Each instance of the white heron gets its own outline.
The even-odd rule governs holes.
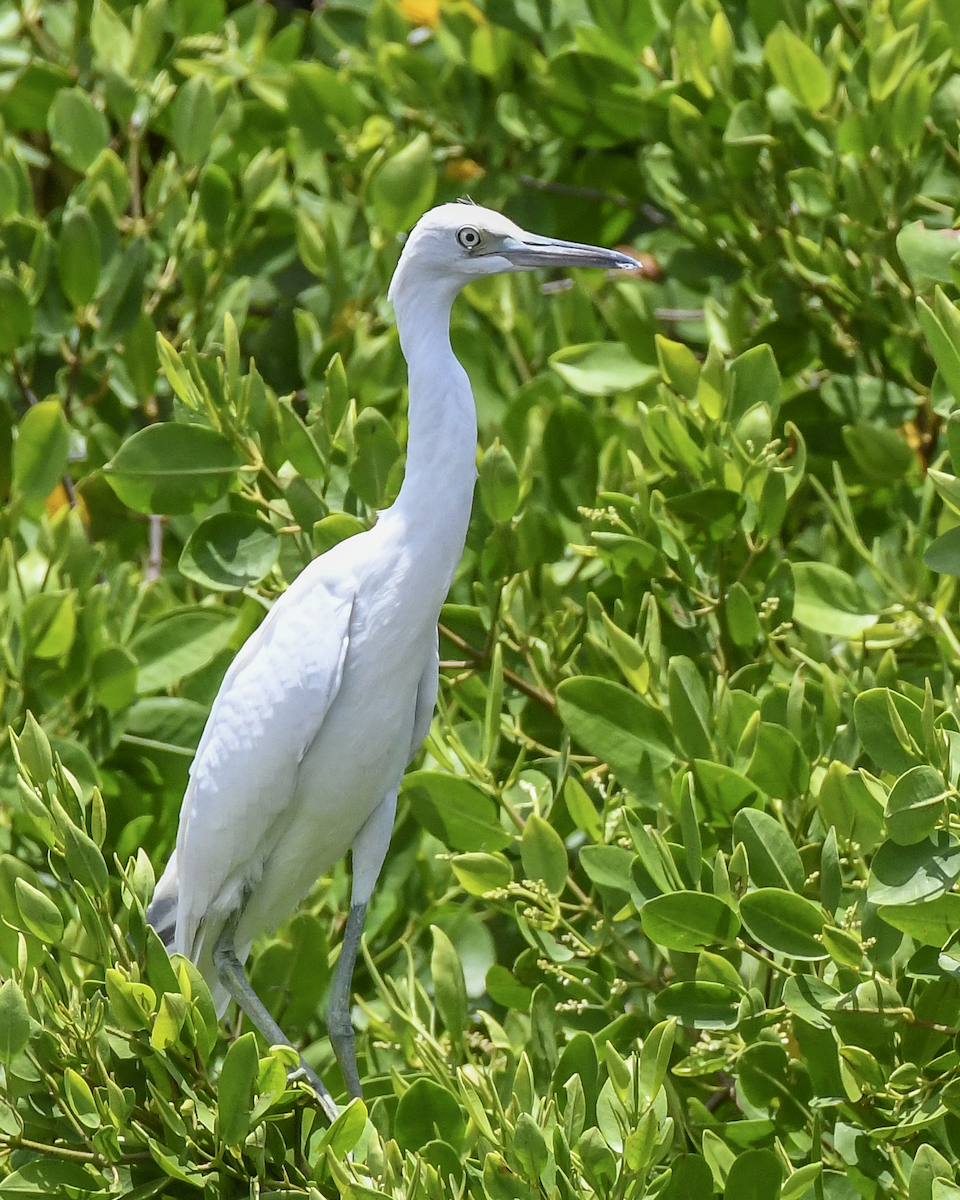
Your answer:
[[[193,960],[211,986],[221,1016],[231,996],[271,1044],[289,1043],[250,985],[242,968],[257,934],[274,928],[304,898],[318,877],[352,848],[352,900],[327,1010],[327,1028],[349,1096],[361,1095],[350,1012],[351,983],[365,912],[389,845],[402,774],[429,730],[438,690],[438,618],[464,547],[476,476],[477,418],[468,377],[450,347],[449,327],[452,304],[462,287],[481,276],[545,267],[636,268],[634,260],[616,251],[529,234],[502,215],[478,206],[450,203],[436,207],[419,220],[404,247],[389,290],[409,377],[409,431],[404,482],[394,505],[379,514],[375,527],[337,545],[307,566],[236,655],[215,699],[190,770],[175,848],[146,915],[169,947]],[[301,1060],[301,1069],[332,1119],[339,1110],[321,1081]]]

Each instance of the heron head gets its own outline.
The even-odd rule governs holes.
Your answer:
[[[409,278],[444,280],[456,291],[474,279],[493,274],[551,267],[588,267],[612,269],[636,269],[638,265],[633,259],[617,251],[528,233],[500,213],[473,204],[447,203],[428,211],[416,225],[406,241],[390,290],[391,299]]]

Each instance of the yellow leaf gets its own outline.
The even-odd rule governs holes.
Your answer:
[[[400,0],[399,8],[404,17],[416,25],[436,28],[439,23],[439,0]]]

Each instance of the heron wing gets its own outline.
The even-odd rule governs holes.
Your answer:
[[[439,681],[439,634],[436,639],[419,683],[416,696],[414,720],[409,759],[412,760],[429,733],[437,698]]]
[[[283,814],[294,794],[300,761],[319,730],[340,687],[349,640],[354,589],[340,580],[336,587],[316,579],[303,579],[309,569],[277,603],[234,660],[218,692],[192,765],[181,818],[177,849],[179,886],[175,948],[195,958],[204,921],[225,916],[242,902],[245,890],[258,879],[273,841],[270,831],[282,825]]]

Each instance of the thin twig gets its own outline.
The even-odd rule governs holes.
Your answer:
[[[504,680],[523,694],[535,700],[553,714],[558,713],[556,698],[549,692],[529,682],[505,666],[503,672]],[[440,634],[470,658],[475,667],[489,666],[490,654],[475,647],[455,633],[441,622],[439,628]]]

